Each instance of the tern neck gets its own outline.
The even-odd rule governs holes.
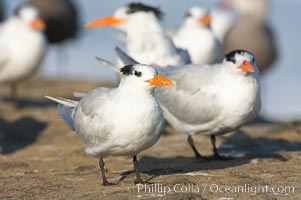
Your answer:
[[[129,37],[133,37],[138,35],[150,33],[152,34],[154,33],[161,34],[163,33],[159,20],[154,16],[150,14],[146,15],[141,15],[137,16],[131,20],[128,21],[128,25],[127,34]]]
[[[127,95],[144,96],[148,96],[153,94],[154,88],[155,87],[148,86],[145,84],[137,84],[137,82],[131,82],[133,81],[123,79],[120,83],[118,88],[120,92],[123,92],[127,94]]]
[[[129,26],[131,27],[135,27],[128,30],[127,31],[127,48],[129,52],[153,51],[159,48],[165,48],[167,42],[166,41],[166,37],[162,29],[158,20],[154,17],[149,17],[146,21],[146,19],[142,20],[142,19],[131,22],[133,23]]]

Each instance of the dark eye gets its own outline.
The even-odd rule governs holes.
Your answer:
[[[135,76],[140,77],[142,76],[142,73],[137,71],[134,72]]]
[[[189,12],[188,11],[185,15],[185,17],[191,17],[193,15]]]

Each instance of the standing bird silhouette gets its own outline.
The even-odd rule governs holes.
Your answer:
[[[0,59],[0,83],[8,83],[11,87],[11,95],[16,104],[18,100],[17,87],[18,83],[30,77],[39,67],[43,59],[46,49],[46,42],[43,31],[47,27],[39,17],[39,11],[33,6],[26,5],[20,7],[16,10],[15,15],[10,18],[1,25],[0,40],[0,48],[1,52]]]
[[[36,6],[39,10],[41,14],[41,17],[45,22],[47,26],[46,30],[45,30],[48,41],[51,44],[58,44],[63,42],[69,39],[75,38],[79,31],[79,25],[78,27],[79,19],[79,13],[76,6],[74,1],[70,0],[28,0],[29,4]]]
[[[100,157],[99,162],[103,180],[103,185],[112,185],[107,180],[105,174],[103,157],[108,155],[119,156],[132,156],[137,178],[135,183],[139,183],[143,182],[138,171],[138,164],[136,155],[140,152],[154,145],[159,138],[164,124],[163,116],[159,105],[153,94],[155,86],[159,85],[164,86],[172,85],[171,81],[163,77],[157,75],[157,71],[151,66],[137,64],[135,65],[127,65],[120,69],[120,72],[123,76],[118,88],[98,88],[86,94],[76,92],[75,96],[80,97],[80,101],[75,101],[61,98],[45,97],[59,103],[58,109],[61,116],[71,129],[74,130],[84,143],[86,147],[86,153],[92,155]]]
[[[162,66],[173,65],[181,65],[191,63],[190,57],[187,51],[176,47],[170,38],[166,36],[160,24],[160,20],[163,16],[163,13],[157,8],[139,3],[132,3],[118,9],[113,16],[108,16],[97,19],[90,22],[85,25],[86,28],[91,28],[95,27],[112,25],[117,28],[120,29],[126,33],[126,49],[128,54],[142,63],[155,64]]]
[[[219,62],[222,58],[221,53],[221,47],[220,43],[214,33],[211,29],[211,24],[212,18],[210,12],[206,10],[201,7],[197,7],[195,6],[188,10],[185,17],[184,21],[180,28],[178,29],[176,34],[172,37],[174,42],[176,46],[188,50],[191,60],[193,64],[211,64]]]

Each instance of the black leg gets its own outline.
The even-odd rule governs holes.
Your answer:
[[[195,158],[198,160],[208,160],[200,154],[196,148],[194,144],[194,142],[191,135],[190,134],[187,138],[187,140],[193,151],[195,155]]]
[[[100,166],[103,181],[103,185],[106,186],[108,186],[115,185],[115,184],[108,182],[106,178],[105,173],[104,164],[103,157],[100,157],[99,162],[99,168]]]
[[[134,183],[136,184],[141,183],[146,183],[141,179],[138,168],[138,163],[136,155],[134,156],[133,157],[133,164],[135,169],[136,175],[136,179]]]
[[[216,146],[216,139],[215,135],[211,135],[211,142],[213,149],[214,158],[216,159],[220,159],[221,157],[218,152]]]

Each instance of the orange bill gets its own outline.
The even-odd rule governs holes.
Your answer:
[[[40,18],[36,18],[32,20],[30,24],[30,25],[33,29],[40,30],[44,30],[46,29],[46,25]]]
[[[148,80],[144,81],[151,84],[149,85],[155,85],[164,86],[168,86],[173,85],[172,81],[171,81],[168,79],[164,77],[157,75],[155,75],[153,79]]]
[[[208,14],[205,15],[199,19],[199,22],[204,25],[206,25],[210,24],[212,19],[210,15]]]
[[[121,18],[117,18],[113,16],[104,16],[106,17],[99,18],[90,22],[84,25],[86,26],[83,27],[87,28],[91,28],[101,26],[106,26],[119,24],[125,21],[125,19]]]
[[[245,60],[238,68],[242,70],[244,72],[254,72],[255,71],[253,65],[249,62]]]

